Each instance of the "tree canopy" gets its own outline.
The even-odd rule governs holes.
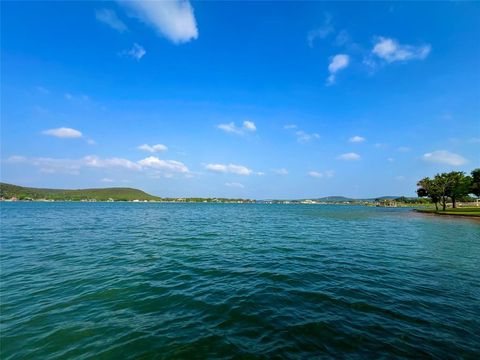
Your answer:
[[[447,173],[436,174],[433,180],[427,177],[420,180],[417,184],[417,195],[420,197],[428,197],[435,204],[437,211],[439,201],[442,205],[443,210],[445,210],[448,198],[452,201],[452,207],[455,208],[458,200],[464,198],[470,194],[480,197],[480,169],[476,169],[471,172],[471,176],[465,175],[465,172],[454,171]]]

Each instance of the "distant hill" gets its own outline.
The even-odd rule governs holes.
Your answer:
[[[313,199],[311,200],[315,200],[323,202],[346,202],[353,201],[356,199],[349,198],[342,196],[327,196],[329,197],[324,197],[316,199]]]
[[[383,196],[379,197],[366,199],[363,200],[368,201],[373,201],[377,200],[381,201],[386,200],[394,200],[399,198],[402,196]],[[415,198],[408,198],[411,199],[417,199]]]
[[[148,200],[161,200],[161,198],[149,194],[137,189],[131,188],[102,188],[70,190],[62,189],[54,189],[32,188],[3,183],[0,183],[0,197],[9,198],[15,197],[20,200],[25,199],[29,199],[36,200],[40,199],[55,200],[69,200],[73,201],[88,200],[106,201],[111,200],[117,201]]]

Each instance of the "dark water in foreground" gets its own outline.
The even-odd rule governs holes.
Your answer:
[[[480,351],[480,221],[414,214],[406,209],[386,209],[346,206],[96,203],[2,203],[1,211],[1,359],[31,359],[270,358],[310,358],[315,357],[350,358],[393,357],[476,358]]]

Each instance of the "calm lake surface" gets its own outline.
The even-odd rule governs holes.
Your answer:
[[[325,205],[180,204],[114,203],[1,203],[1,359],[89,359],[212,358],[306,358],[319,357],[344,358],[393,357],[476,358],[480,353],[480,221],[415,214],[409,210]]]

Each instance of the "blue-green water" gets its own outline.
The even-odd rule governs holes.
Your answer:
[[[415,214],[409,210],[342,206],[214,204],[72,203],[2,203],[1,211],[1,359],[65,359],[236,358],[301,358],[324,357],[341,358],[392,357],[476,358],[480,352],[480,221]]]

